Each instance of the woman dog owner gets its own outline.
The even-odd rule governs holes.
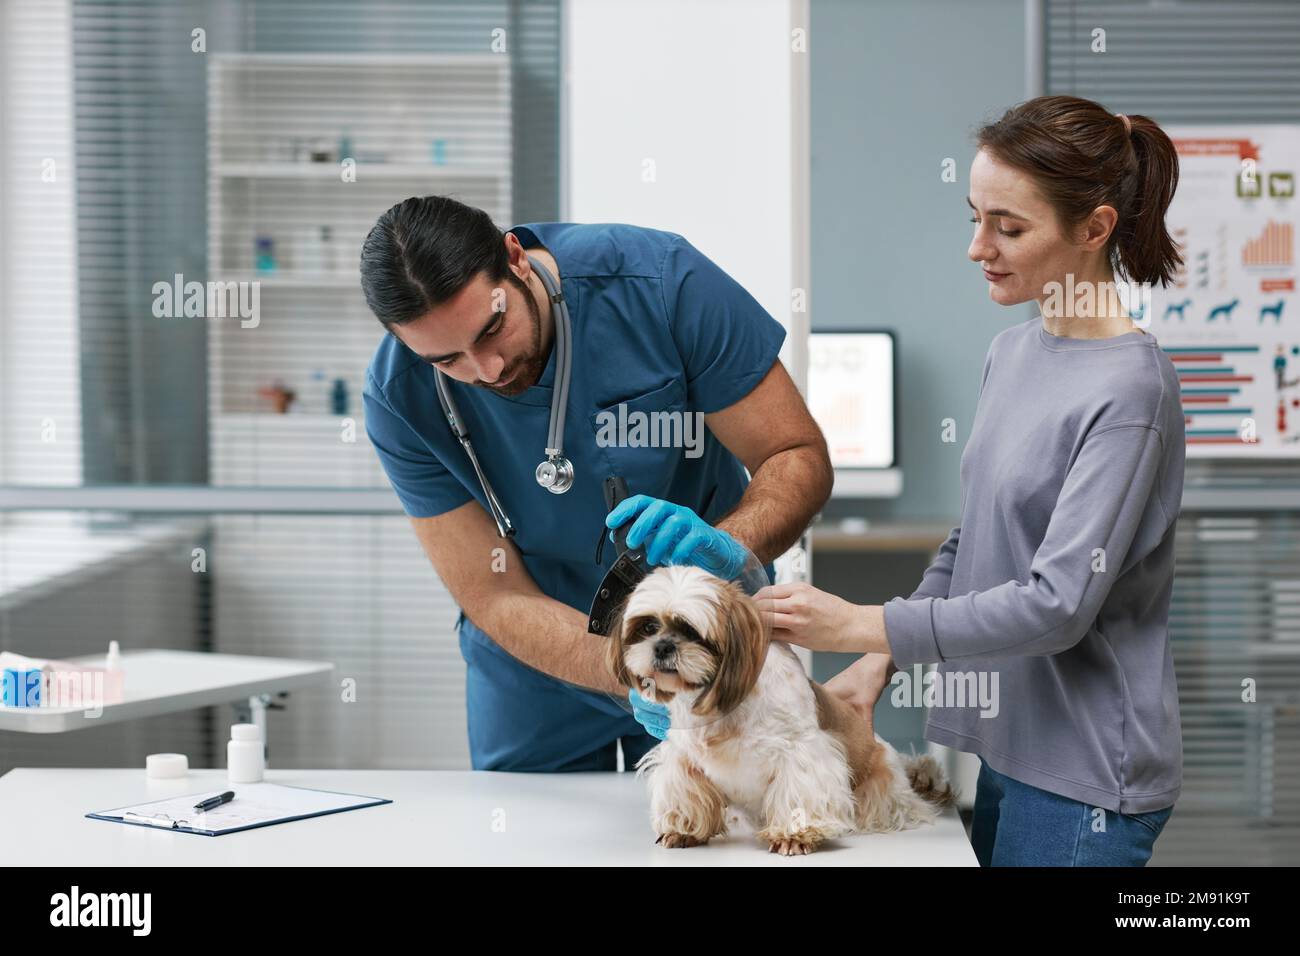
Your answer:
[[[1167,284],[1182,260],[1163,222],[1179,178],[1176,151],[1166,134],[1147,117],[1114,115],[1090,100],[1053,95],[1023,103],[979,131],[968,200],[975,226],[968,257],[982,266],[992,300],[1007,307],[1036,300],[1042,314],[998,333],[988,349],[974,422],[961,459],[962,516],[913,595],[878,606],[857,606],[803,584],[773,586],[758,593],[775,611],[773,637],[819,650],[869,652],[855,667],[865,697],[884,687],[889,658],[901,669],[938,661],[938,706],[931,707],[925,738],[981,757],[971,839],[981,865],[1144,866],[1181,790],[1182,760],[1178,697],[1168,631],[1176,520],[1182,497],[1185,449],[1179,382],[1170,359],[1105,291],[1119,273],[1130,282]],[[965,685],[997,687],[996,705],[943,698],[965,676]],[[1096,290],[1095,306],[1051,296],[1059,288]]]

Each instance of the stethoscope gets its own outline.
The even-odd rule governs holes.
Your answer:
[[[559,319],[555,324],[556,372],[550,412],[546,457],[536,468],[535,475],[538,484],[555,494],[563,494],[573,486],[574,466],[563,454],[563,435],[570,376],[571,348],[571,325],[568,309],[562,292],[551,273],[535,257],[527,256],[528,260],[539,275],[552,303],[552,313]],[[453,433],[465,449],[481,485],[501,537],[512,537],[516,530],[490,483],[477,458],[443,372],[435,367],[436,385],[440,403]]]

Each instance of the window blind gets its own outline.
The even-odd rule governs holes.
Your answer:
[[[383,330],[365,307],[355,270],[362,238],[380,212],[410,195],[449,193],[488,210],[500,225],[559,218],[559,0],[481,2],[225,0],[18,0],[4,5],[1,142],[7,170],[33,167],[46,154],[68,157],[60,195],[6,175],[0,197],[4,307],[0,319],[0,483],[285,488],[385,489],[388,484],[366,439],[360,399],[362,375]],[[270,716],[271,763],[283,767],[467,767],[463,666],[453,628],[458,608],[426,559],[394,498],[394,514],[235,514],[149,515],[148,509],[0,514],[0,648],[50,658],[150,646],[332,660],[336,681],[294,694]],[[15,736],[0,765],[135,765],[156,749],[186,751],[195,765],[224,765],[224,743],[239,709],[230,706],[64,735]],[[259,320],[157,314],[192,280],[258,283]],[[36,446],[31,419],[50,410],[60,418],[58,447]],[[341,681],[355,679],[356,701],[344,701]],[[356,160],[354,182],[341,175],[346,159]]]
[[[1293,504],[1256,512],[1215,508],[1216,492],[1275,492],[1300,489],[1300,471],[1292,461],[1188,461],[1185,487],[1198,506],[1184,506],[1177,533],[1177,570],[1170,619],[1184,738],[1184,792],[1153,854],[1152,865],[1275,865],[1300,863],[1300,653],[1297,613],[1300,579],[1294,494],[1280,498]],[[1096,99],[1114,112],[1146,114],[1162,124],[1300,122],[1300,3],[1209,0],[1122,2],[1115,0],[1049,0],[1046,30],[1048,91]],[[1106,30],[1106,53],[1091,52],[1093,30]],[[1250,703],[1242,697],[1253,686],[1257,698]]]

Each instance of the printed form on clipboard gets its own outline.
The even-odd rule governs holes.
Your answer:
[[[261,782],[208,791],[86,814],[87,818],[214,836],[344,811],[391,803],[388,799],[318,790]],[[235,799],[205,812],[196,812],[193,807],[202,800],[221,793],[234,788]]]

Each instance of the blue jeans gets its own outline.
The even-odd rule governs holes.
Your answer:
[[[971,834],[972,845],[981,866],[1069,866],[1144,867],[1150,858],[1155,841],[1173,811],[1173,806],[1145,813],[1125,814],[1112,812],[1017,781],[990,768],[981,756]]]

